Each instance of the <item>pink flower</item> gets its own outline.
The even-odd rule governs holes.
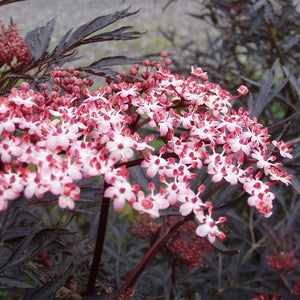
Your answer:
[[[125,98],[129,96],[137,96],[138,94],[138,90],[137,86],[133,85],[132,84],[127,86],[125,83],[126,82],[122,82],[120,86],[121,90],[122,91],[117,92],[116,95],[120,95],[123,98]]]
[[[66,183],[63,188],[63,192],[59,198],[58,201],[59,206],[62,208],[68,208],[72,210],[74,209],[75,205],[74,201],[75,201],[79,198],[80,194],[80,188],[70,183]]]
[[[164,177],[162,176],[160,179],[166,186],[163,190],[165,194],[165,196],[170,205],[174,205],[178,202],[179,198],[179,195],[183,194],[184,195],[190,192],[187,182],[183,181],[178,181],[178,179],[176,178],[172,181],[168,183]]]
[[[141,213],[146,213],[150,215],[151,217],[156,218],[160,216],[159,211],[161,209],[165,209],[169,207],[169,202],[167,201],[162,193],[154,194],[153,189],[151,189],[151,194],[150,194],[146,196],[145,195],[143,191],[138,191],[137,196],[137,201],[132,204],[133,208],[140,212]]]
[[[0,135],[4,132],[2,131],[6,131],[11,133],[15,131],[16,130],[15,123],[10,119],[3,119],[2,121],[1,119],[0,128]]]
[[[32,108],[32,107],[37,105],[35,101],[35,97],[36,95],[34,91],[32,90],[26,91],[22,90],[18,90],[14,88],[13,88],[10,95],[8,97],[9,100],[19,106],[23,105],[27,108]]]
[[[207,72],[205,72],[201,69],[203,68],[197,67],[199,68],[194,68],[192,65],[191,70],[191,74],[195,76],[196,78],[200,78],[202,81],[206,81],[208,78]]]
[[[21,143],[21,139],[18,137],[12,136],[10,137],[6,137],[0,140],[1,159],[3,163],[9,163],[13,157],[17,157],[21,155],[23,151]]]
[[[158,130],[161,136],[166,136],[168,132],[168,130],[172,130],[175,119],[172,118],[167,111],[161,110],[152,114],[154,115],[151,117],[154,119],[147,124],[151,127],[158,127]]]
[[[196,215],[202,214],[203,209],[202,208],[204,205],[202,201],[199,197],[199,196],[195,194],[192,190],[188,190],[187,193],[183,194],[184,193],[179,194],[178,199],[182,204],[180,206],[179,210],[181,214],[181,215],[186,216],[190,214],[192,211]]]
[[[275,196],[271,191],[270,193],[269,184],[261,181],[257,178],[256,179],[252,178],[249,178],[244,184],[243,186],[247,193],[251,194],[251,198],[250,196],[247,201],[249,206],[255,206],[257,210],[261,213],[266,217],[270,217],[272,214],[272,207],[273,207],[272,203],[275,198]]]
[[[226,218],[222,217],[217,221],[213,220],[210,214],[208,215],[201,216],[198,219],[202,224],[198,226],[196,230],[196,234],[201,237],[209,236],[208,237],[208,239],[210,243],[214,243],[217,237],[221,239],[225,239],[225,234],[221,231],[219,229],[217,225],[217,224],[222,223],[226,221]]]
[[[133,157],[134,153],[133,149],[135,142],[130,136],[125,136],[121,134],[115,133],[113,133],[113,137],[112,140],[107,142],[106,147],[110,153],[109,158],[117,162],[117,161],[121,160],[124,162]]]
[[[158,172],[161,175],[165,169],[166,165],[167,165],[167,161],[161,157],[161,153],[159,156],[150,154],[147,158],[147,159],[142,162],[141,165],[143,168],[147,168],[146,173],[146,174],[149,178],[153,178]]]
[[[132,204],[136,199],[136,196],[133,190],[133,187],[128,183],[130,182],[124,181],[116,180],[112,185],[107,188],[106,189],[104,193],[104,197],[111,198],[115,199],[114,200],[113,205],[114,205],[114,209],[118,211],[123,209],[125,206],[126,201],[127,201]]]
[[[7,201],[10,200],[14,200],[18,198],[23,190],[22,178],[19,174],[13,173],[11,169],[10,168],[6,168],[7,173],[1,172],[0,173],[0,211],[4,210],[6,209],[8,204]]]
[[[288,147],[291,145],[289,143],[285,143],[282,141],[276,142],[278,141],[273,141],[272,143],[279,149],[280,153],[280,154],[282,157],[286,157],[291,159],[293,157],[290,153],[292,152],[292,149]]]
[[[243,157],[244,155],[244,154],[248,156],[250,155],[252,147],[251,146],[249,139],[246,138],[243,134],[239,135],[234,135],[233,133],[231,134],[230,134],[226,140],[226,141],[230,147],[233,152],[236,153],[240,151],[243,152]]]

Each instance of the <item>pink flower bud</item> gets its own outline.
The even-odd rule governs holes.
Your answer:
[[[168,56],[168,53],[166,51],[162,51],[161,53],[161,57],[164,58]]]
[[[242,85],[237,89],[237,90],[240,96],[241,95],[242,96],[247,94],[249,90],[248,89],[246,86]]]

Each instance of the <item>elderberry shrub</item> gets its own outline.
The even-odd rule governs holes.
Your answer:
[[[26,299],[73,297],[101,293],[103,297],[123,299],[150,296],[171,298],[189,295],[219,298],[240,295],[250,298],[259,295],[261,285],[268,287],[259,297],[289,297],[299,293],[295,239],[288,236],[297,226],[297,196],[288,188],[291,184],[298,189],[294,174],[297,155],[297,139],[284,143],[268,119],[264,121],[262,113],[269,102],[264,86],[271,86],[272,96],[277,95],[289,80],[284,80],[272,86],[276,64],[271,70],[255,104],[245,85],[241,85],[233,95],[220,86],[209,81],[209,74],[195,64],[186,77],[170,72],[171,60],[163,50],[159,63],[150,59],[143,60],[143,67],[135,64],[136,60],[122,57],[102,59],[87,67],[64,69],[54,63],[66,59],[78,45],[78,33],[81,45],[95,39],[91,24],[104,27],[120,18],[133,14],[126,10],[109,16],[101,17],[65,36],[54,50],[41,53],[40,48],[49,49],[37,42],[41,33],[50,35],[54,22],[49,22],[43,30],[36,30],[28,34],[26,39],[31,61],[3,64],[2,89],[3,95],[0,99],[1,137],[0,197],[3,253],[0,263],[0,281],[6,293],[17,293]],[[107,84],[102,87],[92,87],[92,80],[82,76],[82,71],[107,77]],[[129,75],[106,69],[109,64],[133,63]],[[152,219],[136,219],[136,229],[131,232],[132,219],[138,214]],[[127,218],[108,211],[110,201],[115,210],[132,217]],[[100,204],[101,209],[97,232],[97,220],[95,215]],[[124,39],[114,31],[109,33],[114,38]],[[28,79],[16,89],[18,79]],[[296,116],[286,114],[284,120],[292,120]],[[138,37],[140,33],[130,32],[131,39]],[[97,35],[97,41],[105,41],[104,37]],[[295,106],[285,102],[293,111]],[[107,243],[103,244],[106,229]],[[286,225],[279,227],[280,219]],[[246,110],[245,98],[250,106]],[[263,125],[271,125],[270,131]],[[273,238],[274,244],[266,243]],[[285,200],[280,192],[286,193]],[[38,70],[33,76],[31,70]]]

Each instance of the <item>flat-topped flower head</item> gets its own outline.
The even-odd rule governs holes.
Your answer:
[[[75,182],[84,178],[102,176],[107,186],[103,196],[112,199],[115,210],[122,210],[127,203],[139,212],[156,218],[170,206],[183,216],[193,216],[198,221],[197,234],[202,237],[207,236],[210,243],[225,236],[218,226],[226,219],[215,220],[213,203],[199,196],[206,186],[196,180],[199,170],[207,173],[210,180],[221,185],[226,182],[232,185],[240,184],[244,191],[249,194],[248,205],[253,206],[266,217],[271,216],[275,197],[269,186],[279,181],[289,185],[291,177],[283,168],[277,157],[292,158],[291,149],[281,141],[271,143],[268,130],[241,108],[236,111],[231,108],[231,101],[247,93],[248,89],[244,86],[238,87],[238,95],[234,96],[216,84],[209,82],[207,73],[198,67],[192,67],[191,76],[187,78],[172,73],[168,68],[171,62],[163,52],[161,64],[145,60],[143,64],[146,70],[142,71],[138,66],[133,66],[130,71],[134,82],[127,83],[125,73],[120,74],[118,82],[112,81],[105,86],[93,91],[88,90],[91,82],[80,78],[80,73],[71,68],[67,71],[56,68],[51,72],[55,84],[50,92],[47,85],[41,86],[42,92],[32,91],[27,83],[22,84],[20,89],[13,89],[8,96],[0,98],[0,136],[1,163],[11,168],[1,171],[0,176],[2,187],[0,209],[6,209],[8,201],[16,199],[22,192],[28,199],[34,196],[41,198],[47,192],[57,195],[59,207],[74,209],[76,201],[80,196],[80,189]],[[141,166],[150,182],[147,188],[143,179],[130,172],[130,167]],[[261,180],[260,170],[264,172],[265,179]]]

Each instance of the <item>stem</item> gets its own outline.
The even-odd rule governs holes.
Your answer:
[[[103,248],[105,237],[106,230],[107,226],[108,215],[109,211],[110,199],[103,196],[102,198],[101,207],[99,217],[98,228],[97,232],[96,241],[93,257],[92,263],[89,275],[87,289],[87,295],[91,295],[95,293],[95,285],[99,266],[101,259]],[[104,184],[103,191],[103,195],[105,191],[108,186],[105,182]]]
[[[187,221],[191,219],[192,215],[190,215],[179,221],[170,227],[165,234],[160,237],[149,250],[139,264],[131,274],[130,276],[124,284],[120,291],[120,293],[122,293],[133,287],[133,286],[136,282],[142,273],[151,261],[156,255],[164,246],[168,241],[174,232],[176,230],[183,224]]]
[[[220,253],[218,253],[218,291],[221,290],[222,282],[222,254]]]
[[[176,258],[172,260],[172,266],[171,264],[172,271],[171,276],[172,284],[172,288],[170,292],[170,299],[174,299],[175,297],[174,293],[174,289],[176,286],[176,267],[177,263],[176,262]]]
[[[282,279],[281,281],[281,278],[280,273],[279,275],[280,277],[279,277],[276,288],[273,295],[274,298],[278,296],[279,287],[280,287]]]

